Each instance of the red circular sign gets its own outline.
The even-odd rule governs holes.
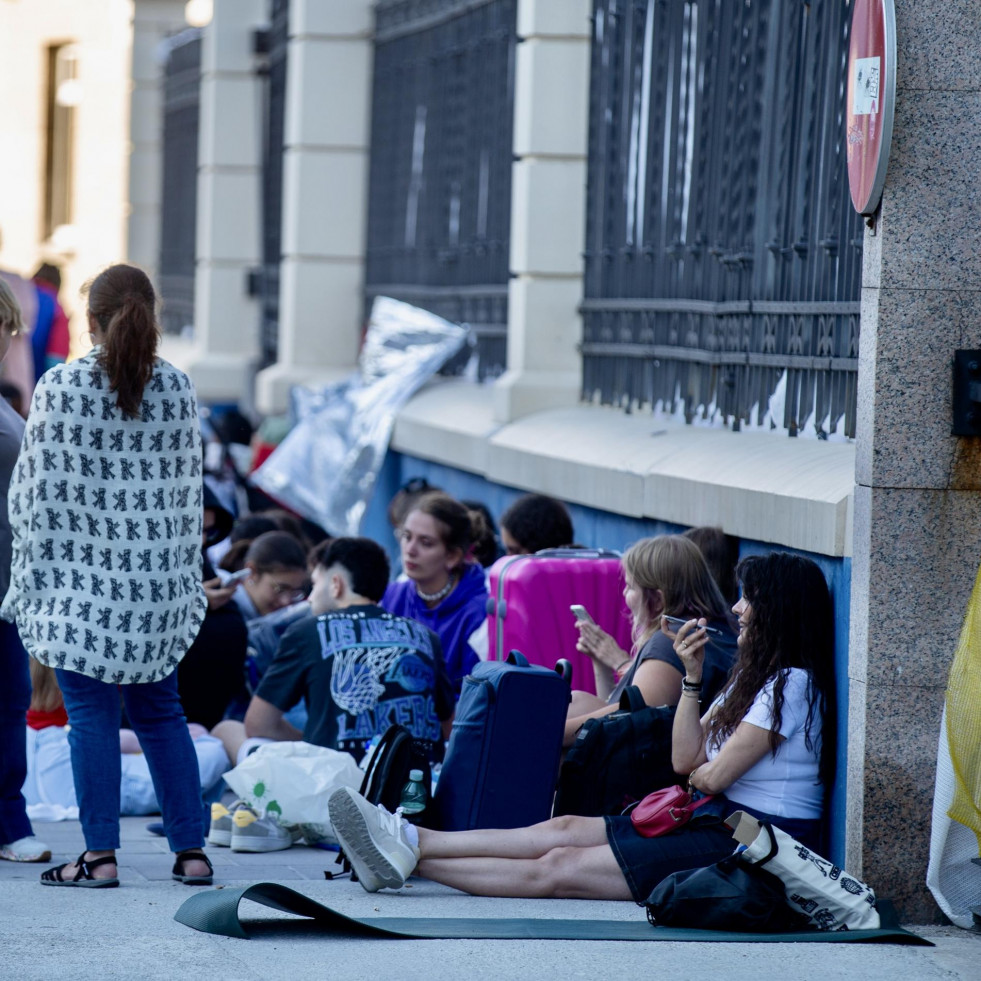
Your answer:
[[[884,183],[891,139],[895,96],[895,21],[893,0],[855,0],[852,19],[847,75],[846,135],[848,176],[852,202],[858,212],[865,215],[873,214],[878,206]]]

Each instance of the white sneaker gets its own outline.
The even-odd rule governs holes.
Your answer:
[[[418,863],[420,851],[408,843],[403,830],[404,822],[398,813],[393,815],[380,804],[375,806],[354,790],[344,787],[334,792],[328,801],[329,819],[342,848],[366,892],[375,892],[383,888],[400,888]]]
[[[0,845],[0,858],[16,862],[37,862],[51,860],[51,851],[48,845],[32,835],[7,844]]]

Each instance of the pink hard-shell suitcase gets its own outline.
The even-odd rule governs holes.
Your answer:
[[[519,649],[532,664],[553,668],[558,658],[567,658],[573,666],[572,687],[595,694],[595,682],[591,658],[576,650],[577,631],[570,604],[579,604],[585,607],[599,626],[612,635],[625,652],[630,652],[630,615],[623,598],[623,580],[619,555],[613,551],[582,549],[550,549],[531,555],[507,556],[498,560],[490,569],[490,595],[488,606],[489,659],[504,659],[512,649]]]

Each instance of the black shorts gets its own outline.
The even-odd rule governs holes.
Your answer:
[[[661,880],[677,871],[710,866],[733,853],[737,846],[731,831],[724,823],[724,818],[736,810],[743,810],[782,828],[798,840],[815,849],[822,822],[774,817],[748,808],[719,795],[712,801],[702,806],[687,825],[664,836],[645,838],[635,831],[629,816],[607,816],[605,820],[608,841],[635,901],[643,904]]]

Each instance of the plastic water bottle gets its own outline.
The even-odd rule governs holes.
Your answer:
[[[425,784],[423,771],[414,768],[409,774],[409,779],[402,789],[400,804],[404,818],[415,824],[422,816],[426,808],[428,796]]]

